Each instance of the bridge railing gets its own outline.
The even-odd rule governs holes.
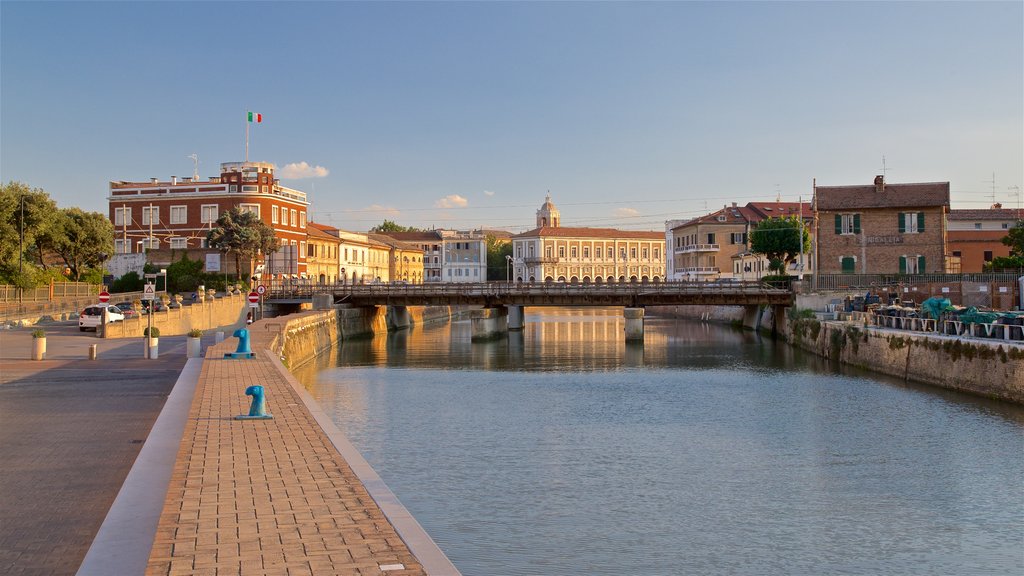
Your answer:
[[[740,282],[695,282],[582,284],[578,283],[510,283],[503,282],[473,283],[376,284],[345,284],[281,285],[273,286],[268,294],[270,298],[310,299],[314,294],[328,293],[366,297],[386,298],[390,296],[424,296],[437,297],[474,295],[495,296],[593,294],[616,295],[679,294],[704,294],[711,293],[734,294],[773,294],[788,293],[789,289],[777,287],[758,281]]]

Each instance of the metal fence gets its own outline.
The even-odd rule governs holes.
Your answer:
[[[817,274],[812,277],[812,289],[820,290],[871,289],[871,288],[896,287],[902,285],[934,283],[955,283],[968,282],[981,283],[1004,282],[1014,282],[1022,275],[1013,273],[981,273],[979,274]]]
[[[39,302],[82,297],[98,294],[101,286],[82,282],[56,282],[47,286],[31,289],[23,290],[11,285],[0,285],[0,302]]]

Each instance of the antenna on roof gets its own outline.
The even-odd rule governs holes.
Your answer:
[[[192,159],[194,164],[193,179],[194,182],[199,180],[199,172],[198,167],[199,163],[199,159],[198,154],[194,153],[190,155],[189,154],[188,158]]]
[[[991,197],[992,201],[991,203],[993,206],[996,202],[996,181],[995,174],[993,171],[991,180],[982,181],[991,184],[992,188]]]
[[[885,155],[882,155],[882,165],[881,170],[883,178],[887,175],[887,166],[886,159]]]
[[[780,184],[775,184],[777,196],[776,197],[776,202],[779,203],[781,202],[781,188]]]

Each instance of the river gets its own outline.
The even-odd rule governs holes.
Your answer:
[[[416,327],[404,333],[341,343],[337,350],[294,372],[451,560],[465,575],[840,574],[1024,574],[1024,409],[834,365],[758,335],[728,327],[647,317],[643,345],[625,345],[621,309],[529,308],[524,331],[492,343],[471,343],[469,321]]]

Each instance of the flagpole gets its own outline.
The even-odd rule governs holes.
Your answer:
[[[245,131],[245,162],[248,163],[249,143],[249,125],[250,123],[248,119],[248,112],[247,110],[245,121],[246,130]]]

